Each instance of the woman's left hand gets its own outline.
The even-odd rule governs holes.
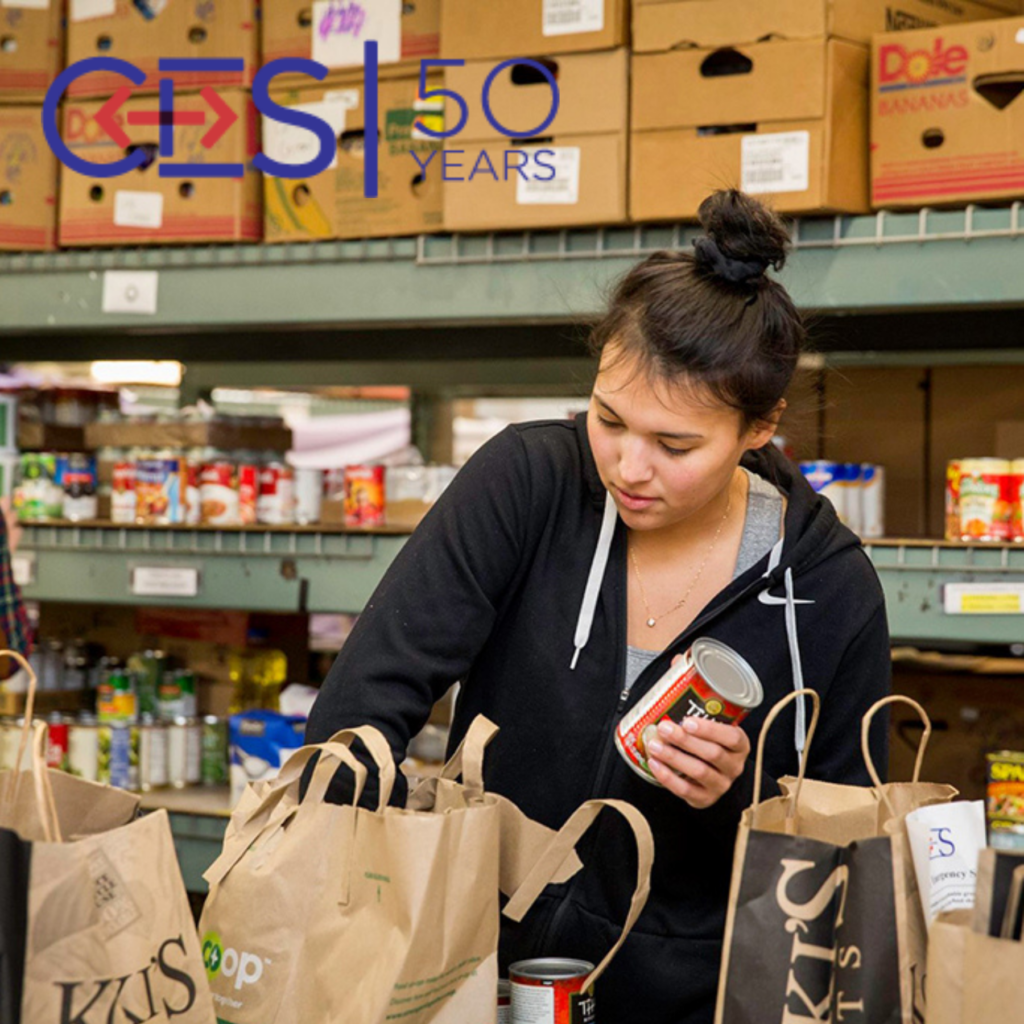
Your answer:
[[[659,741],[648,744],[648,762],[657,780],[668,790],[696,809],[705,809],[716,803],[730,788],[743,771],[750,752],[750,742],[745,732],[737,726],[691,716],[683,719],[681,726],[667,719],[658,725]]]

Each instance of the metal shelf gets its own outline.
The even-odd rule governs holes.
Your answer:
[[[691,225],[668,225],[546,232],[305,243],[94,250],[0,256],[0,305],[5,311],[0,333],[196,329],[240,330],[327,325],[352,328],[530,323],[568,323],[597,314],[609,283],[640,257],[660,248],[688,246],[697,230]],[[802,220],[795,223],[795,254],[781,277],[802,307],[833,313],[1024,305],[1024,247],[1018,244],[1022,229],[1019,203],[1011,206]],[[102,272],[107,269],[160,271],[158,314],[151,316],[102,313]]]

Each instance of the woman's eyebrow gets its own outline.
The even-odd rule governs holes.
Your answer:
[[[680,433],[660,431],[654,434],[654,436],[678,440],[704,440],[704,435],[698,433],[688,432]],[[595,392],[594,397],[599,404],[612,415],[621,420],[621,416],[605,401]]]

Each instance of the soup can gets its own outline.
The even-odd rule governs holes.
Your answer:
[[[513,963],[509,969],[510,991],[510,1015],[512,1024],[594,1024],[596,1019],[594,993],[583,993],[583,984],[594,969],[593,964],[580,960],[553,958],[542,958]]]
[[[273,525],[283,525],[295,523],[295,475],[291,466],[279,459],[269,459],[260,467],[257,503],[257,521],[262,524]]]
[[[68,762],[70,773],[85,780],[95,782],[99,781],[100,741],[100,727],[95,715],[82,714],[70,725]]]
[[[963,459],[960,464],[959,503],[960,541],[1007,541],[1012,539],[1011,463],[1006,460],[991,458]]]
[[[136,486],[137,482],[137,460],[135,451],[121,452],[112,467],[111,506],[111,522],[122,524],[135,524],[137,508]]]
[[[257,523],[257,512],[258,506],[260,469],[258,456],[253,453],[244,452],[240,455],[238,463],[238,520],[243,525],[251,525]]]
[[[694,716],[736,725],[763,701],[763,688],[754,670],[738,653],[719,641],[701,637],[693,643],[680,662],[670,668],[653,686],[636,707],[623,717],[616,729],[615,744],[621,756],[636,773],[648,782],[659,785],[647,763],[646,744],[657,737],[657,724],[666,719],[679,723],[685,718]]]
[[[240,524],[238,466],[228,458],[216,458],[205,463],[201,469],[200,480],[200,498],[201,520],[204,525],[232,526]]]

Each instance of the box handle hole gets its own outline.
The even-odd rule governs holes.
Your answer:
[[[521,86],[538,85],[549,85],[548,79],[536,68],[530,65],[516,64],[511,68],[511,81],[513,85]],[[553,60],[542,58],[531,58],[549,70],[557,80],[558,74],[558,64]]]
[[[179,189],[179,195],[186,200],[192,198],[195,194],[196,189],[194,184],[190,181],[185,181],[180,184]]]
[[[153,143],[140,143],[128,145],[126,152],[130,158],[137,150],[143,150],[146,156],[137,169],[140,173],[144,171],[154,164],[159,154],[159,148],[157,144]]]
[[[972,87],[981,97],[998,110],[1002,110],[1009,106],[1024,90],[1024,72],[1010,72],[976,76],[972,82]]]
[[[198,45],[203,43],[207,40],[208,36],[206,29],[201,26],[193,26],[189,31],[188,36],[189,42],[194,45]]]
[[[362,129],[355,129],[342,132],[338,139],[339,148],[344,152],[353,155],[358,156],[363,154],[365,150],[365,131]]]
[[[309,29],[312,25],[312,11],[308,8],[304,8],[297,13],[297,22],[300,27],[304,29]]]
[[[733,48],[726,48],[715,51],[702,62],[700,70],[702,76],[707,78],[732,76],[748,74],[753,70],[753,61],[748,57]]]
[[[299,208],[306,206],[312,200],[311,192],[307,184],[300,184],[294,188],[292,196],[294,205]]]
[[[932,128],[922,132],[922,143],[926,149],[936,149],[942,146],[945,141],[945,136],[943,130],[936,128]]]
[[[18,42],[16,37],[12,36],[4,36],[0,41],[0,50],[5,53],[15,53],[18,49]]]
[[[5,206],[13,205],[14,199],[13,194],[8,190],[0,191],[0,205]]]
[[[90,188],[89,197],[94,202],[101,202],[104,197],[104,189],[99,185],[95,185]]]
[[[100,35],[96,41],[96,49],[100,52],[107,52],[111,50],[113,46],[113,39],[108,35]]]

